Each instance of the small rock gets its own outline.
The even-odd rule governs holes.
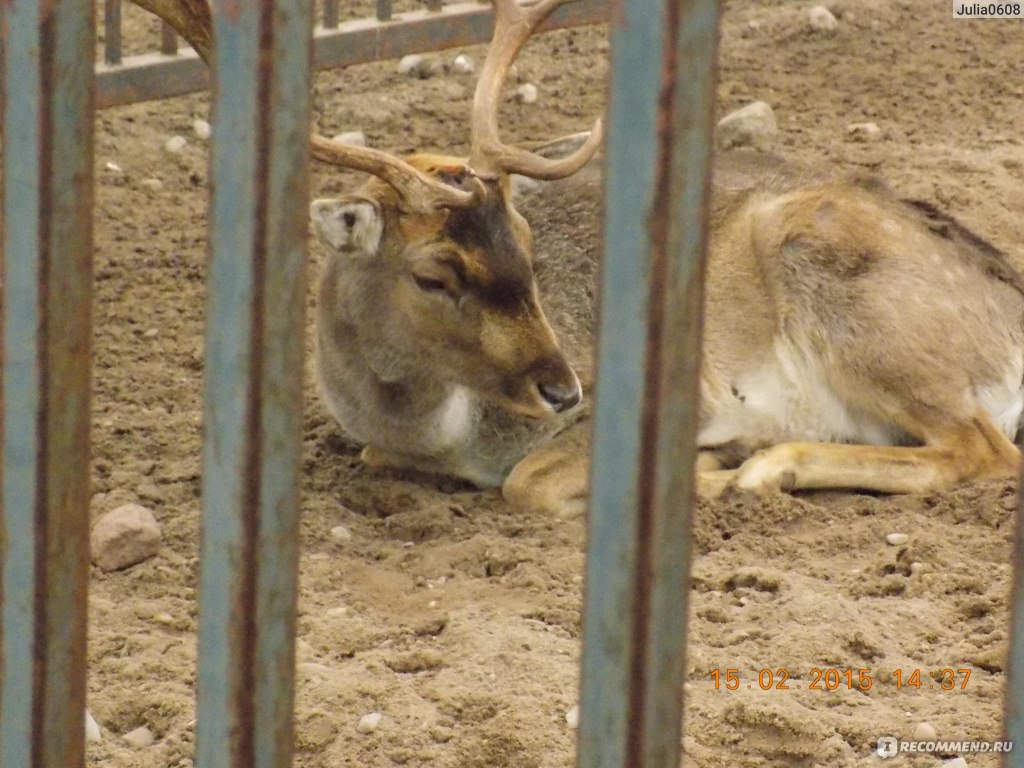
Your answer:
[[[538,89],[533,83],[524,83],[516,89],[516,95],[519,101],[524,104],[535,104],[538,98]]]
[[[444,68],[440,63],[435,61],[428,57],[418,54],[410,54],[401,59],[397,67],[397,73],[425,80]]]
[[[397,66],[397,72],[404,75],[411,74],[413,70],[422,65],[424,58],[421,54],[410,54],[401,58]]]
[[[808,20],[811,27],[816,30],[823,31],[833,31],[837,29],[838,25],[838,21],[828,8],[819,5],[811,7],[808,11]]]
[[[934,726],[927,722],[920,722],[915,728],[912,738],[915,741],[932,741],[936,740],[938,735]]]
[[[88,710],[85,711],[85,738],[88,743],[98,743],[102,741],[102,732],[97,722]]]
[[[107,162],[105,165],[106,170],[119,174],[123,173],[122,167],[116,163],[112,162]]]
[[[141,726],[124,735],[122,739],[132,746],[140,749],[152,746],[155,741],[155,735],[145,726]]]
[[[875,141],[881,138],[882,132],[878,125],[872,122],[866,122],[864,123],[853,123],[847,126],[847,135],[856,141],[866,142]]]
[[[469,74],[475,71],[475,64],[472,58],[464,54],[459,54],[453,61],[452,67],[455,72],[461,74]]]
[[[184,150],[188,143],[186,137],[179,135],[175,135],[166,141],[163,148],[168,154],[177,155],[181,154]]]
[[[915,561],[910,564],[909,568],[912,575],[916,575],[920,573],[925,570],[925,565],[919,561]]]
[[[373,712],[363,716],[356,727],[357,732],[364,734],[369,734],[374,732],[378,727],[383,717],[381,713],[377,712]]]
[[[894,533],[887,534],[885,538],[888,544],[894,546],[901,546],[907,543],[909,539],[908,535],[904,533],[892,532]]]
[[[352,533],[344,526],[339,525],[332,528],[330,532],[332,538],[338,541],[348,541],[352,539]]]
[[[725,149],[741,146],[751,146],[764,149],[778,133],[777,120],[770,105],[762,101],[756,101],[727,115],[718,122],[716,129],[716,139],[720,148]]]
[[[90,537],[92,561],[104,571],[118,570],[141,562],[157,554],[161,539],[161,530],[151,510],[137,504],[125,504],[101,516],[93,527]]]
[[[747,29],[753,32],[757,32],[761,27],[761,23],[756,20],[749,20],[747,23]]]
[[[162,190],[164,185],[160,179],[154,178],[147,178],[140,181],[140,186],[148,190],[155,192]]]
[[[943,768],[969,768],[965,758],[959,756],[941,764]]]
[[[204,141],[209,140],[212,134],[212,129],[210,123],[204,119],[198,118],[193,121],[192,127],[195,134],[199,139]]]
[[[349,131],[337,134],[331,139],[335,142],[343,144],[363,147],[367,146],[367,140],[365,134],[361,131]]]
[[[579,706],[575,705],[565,713],[565,721],[569,728],[574,730],[578,728],[579,722]]]

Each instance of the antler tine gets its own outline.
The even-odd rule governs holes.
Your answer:
[[[442,208],[464,207],[470,205],[478,193],[478,187],[470,191],[455,188],[424,173],[400,158],[372,148],[340,144],[313,133],[311,147],[313,157],[323,162],[373,174],[393,187],[399,194],[406,209],[426,213]]]
[[[468,206],[481,191],[480,180],[474,179],[474,189],[468,191],[458,189],[431,177],[398,157],[373,149],[340,144],[314,134],[311,140],[312,157],[330,164],[370,173],[382,179],[396,190],[408,211],[429,212],[439,209]],[[207,65],[211,65],[213,48],[213,29],[212,16],[208,0],[131,0],[137,5],[153,13],[168,23],[185,38]]]
[[[208,0],[131,0],[138,6],[149,11],[168,23],[172,27],[188,42],[207,65],[211,66],[212,42],[212,18]]]
[[[545,180],[562,178],[578,171],[593,155],[602,141],[602,122],[597,119],[587,140],[577,151],[566,157],[556,160],[544,158],[527,150],[506,145],[500,139],[498,133],[498,115],[501,91],[512,63],[536,27],[567,0],[542,0],[530,6],[521,6],[514,0],[493,0],[495,17],[494,34],[477,82],[472,111],[470,168],[481,178],[496,178],[502,171]]]

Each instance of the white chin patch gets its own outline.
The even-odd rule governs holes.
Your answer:
[[[471,399],[467,390],[463,387],[457,386],[452,391],[448,397],[437,409],[434,414],[434,429],[437,436],[436,442],[438,448],[447,448],[465,441],[472,427],[473,420]]]

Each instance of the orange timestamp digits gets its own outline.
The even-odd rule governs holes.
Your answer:
[[[716,690],[734,691],[742,688],[768,690],[800,690],[833,691],[840,689],[867,691],[876,683],[870,669],[811,668],[806,675],[795,677],[785,668],[761,668],[755,680],[747,682],[740,679],[739,670],[731,668],[725,669],[715,668],[710,673]],[[906,670],[898,669],[890,674],[898,690],[905,688],[939,688],[946,691],[954,690],[957,686],[958,677],[963,679],[959,684],[959,690],[965,689],[971,673],[970,669],[945,668],[924,676],[928,683],[922,683],[921,669]]]

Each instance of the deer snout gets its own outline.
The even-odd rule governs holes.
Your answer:
[[[556,383],[538,382],[537,387],[544,401],[558,414],[571,409],[580,402],[582,393],[578,382],[570,385],[560,382]]]
[[[535,368],[534,375],[535,386],[542,402],[555,413],[562,413],[571,409],[580,403],[582,396],[582,390],[578,377],[569,365],[560,357],[548,360]]]

